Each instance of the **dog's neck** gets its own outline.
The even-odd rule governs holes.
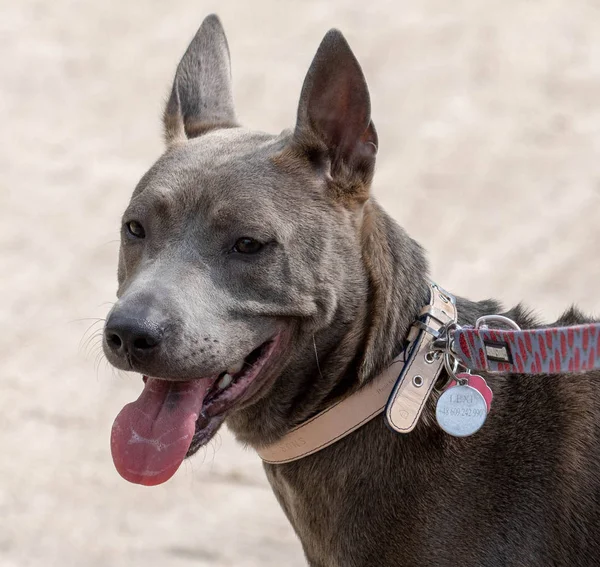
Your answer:
[[[361,233],[363,262],[368,276],[368,291],[369,297],[367,319],[360,324],[368,332],[361,347],[364,353],[358,373],[358,379],[361,384],[372,378],[382,370],[398,352],[419,312],[429,301],[428,266],[422,247],[409,237],[403,229],[376,203],[370,200],[365,207]]]
[[[336,400],[359,388],[373,378],[398,354],[419,311],[428,301],[427,265],[422,248],[406,234],[376,202],[369,200],[364,206],[360,231],[360,238],[364,276],[358,279],[357,289],[347,289],[347,293],[358,300],[350,306],[340,302],[335,318],[336,323],[310,337],[300,355],[289,363],[269,394],[260,401],[229,418],[228,424],[240,440],[253,446],[263,445],[274,441]]]

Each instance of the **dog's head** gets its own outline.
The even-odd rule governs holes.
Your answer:
[[[112,439],[113,457],[122,476],[137,483],[156,484],[172,476],[184,457],[209,440],[225,417],[267,396],[288,364],[296,360],[321,329],[349,322],[365,299],[346,295],[365,288],[365,271],[361,259],[360,230],[363,206],[368,197],[377,148],[377,136],[370,118],[369,98],[364,76],[344,37],[337,31],[329,31],[321,44],[303,85],[295,129],[275,136],[238,127],[233,105],[228,47],[221,24],[214,15],[205,20],[179,64],[164,116],[167,151],[140,181],[123,216],[118,275],[118,300],[107,318],[103,346],[108,360],[116,367],[145,374],[146,386],[138,401],[126,407],[115,422]]]

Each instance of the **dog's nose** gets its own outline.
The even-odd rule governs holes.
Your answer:
[[[105,328],[105,336],[107,345],[117,354],[132,354],[139,358],[149,354],[160,345],[163,335],[163,330],[160,325],[146,319],[133,318],[117,314],[113,314],[109,319]]]

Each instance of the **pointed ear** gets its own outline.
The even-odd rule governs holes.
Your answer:
[[[170,97],[164,113],[165,138],[168,144],[199,136],[210,130],[237,126],[233,102],[229,50],[222,24],[216,15],[210,15],[203,22],[180,62],[177,69]]]
[[[370,117],[370,99],[365,79],[359,64],[342,34],[336,29],[329,31],[321,42],[303,85],[294,137],[306,153],[314,159],[315,153],[328,160],[332,178],[358,176],[360,181],[370,183],[373,173],[378,142],[375,128]]]

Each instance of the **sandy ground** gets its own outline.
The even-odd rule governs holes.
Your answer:
[[[87,566],[91,567],[304,566],[299,545],[265,482],[257,456],[241,450],[227,432],[189,463],[167,485],[149,490],[127,484],[114,472],[108,446],[110,425],[118,410],[140,392],[140,378],[113,373],[97,355],[97,341],[78,346],[93,317],[103,317],[114,294],[119,219],[134,184],[162,150],[160,116],[176,64],[203,17],[214,10],[221,15],[230,39],[238,114],[250,126],[275,132],[292,125],[301,83],[319,41],[330,26],[343,29],[362,63],[372,91],[373,114],[381,140],[375,192],[380,200],[429,251],[434,277],[453,292],[478,299],[494,295],[509,304],[523,299],[549,320],[572,302],[599,314],[600,176],[600,10],[596,2],[548,0],[542,2],[461,0],[288,2],[269,0],[249,2],[153,1],[0,0],[0,116],[2,127],[0,162],[0,323],[0,566],[9,567]],[[424,219],[435,219],[435,230],[426,230]]]

